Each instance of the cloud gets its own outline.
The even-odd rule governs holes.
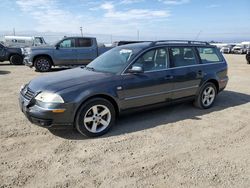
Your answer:
[[[122,4],[132,4],[142,2],[145,0],[123,0],[119,3]]]
[[[31,28],[40,31],[60,31],[73,32],[77,30],[78,30],[81,25],[80,21],[77,16],[76,16],[69,12],[58,8],[58,6],[57,1],[53,0],[17,0],[16,2],[23,12],[32,16],[32,18],[38,22],[37,27]]]
[[[218,4],[210,4],[212,5],[208,5],[207,8],[217,8],[221,6]]]
[[[107,12],[104,13],[104,17],[116,20],[120,20],[124,21],[131,20],[153,19],[162,18],[166,18],[170,16],[170,12],[168,11],[162,10],[158,10],[140,9],[134,9],[119,11],[117,11],[114,4],[110,2],[106,2],[99,7]]]
[[[54,32],[75,33],[79,33],[81,25],[84,33],[94,33],[126,35],[134,35],[137,29],[145,30],[145,34],[149,29],[149,27],[152,27],[160,22],[165,22],[170,16],[170,12],[166,10],[156,10],[139,8],[137,9],[130,8],[127,4],[121,4],[121,2],[107,2],[99,1],[96,3],[87,5],[88,0],[83,1],[84,11],[79,12],[75,12],[67,10],[68,7],[65,4],[58,0],[16,0],[17,5],[18,5],[22,12],[32,18],[35,22],[33,23],[34,27],[28,29],[35,30],[41,32],[45,32],[50,31]],[[130,1],[125,3],[132,3],[133,0],[129,0]]]
[[[190,2],[190,0],[158,0],[158,1],[168,5],[178,5],[185,4]]]

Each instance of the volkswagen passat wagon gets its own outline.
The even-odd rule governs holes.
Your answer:
[[[217,94],[225,88],[228,82],[227,69],[228,67],[226,61],[216,47],[205,42],[189,41],[156,41],[154,42],[146,42],[116,47],[97,58],[85,67],[81,67],[41,76],[32,80],[21,88],[19,100],[21,110],[32,123],[48,128],[58,124],[74,125],[81,134],[92,137],[103,135],[115,124],[116,117],[123,112],[134,109],[150,107],[155,105],[171,103],[178,100],[193,100],[195,105],[200,108],[205,109],[209,108],[214,104]]]

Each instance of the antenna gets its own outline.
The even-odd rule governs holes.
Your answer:
[[[202,32],[202,30],[200,30],[196,36],[194,40],[198,40],[199,37]]]

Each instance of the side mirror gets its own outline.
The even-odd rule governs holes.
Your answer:
[[[59,49],[60,45],[58,44],[56,44],[55,47],[57,49]]]
[[[142,67],[138,66],[132,66],[132,68],[128,70],[128,72],[134,74],[143,73],[144,71]]]

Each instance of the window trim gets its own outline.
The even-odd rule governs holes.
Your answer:
[[[92,48],[93,46],[93,40],[90,38],[77,38],[76,40],[77,42],[75,48]],[[91,41],[91,45],[90,46],[82,47],[80,45],[80,41],[79,43],[80,39],[89,39]]]
[[[185,67],[189,67],[195,65],[200,65],[201,63],[201,62],[197,54],[197,52],[194,46],[183,46],[179,45],[181,46],[177,45],[179,46],[169,46],[168,49],[169,53],[170,63],[171,66],[168,68],[174,68]],[[174,63],[172,58],[173,58],[171,51],[170,53],[171,48],[187,48],[191,49],[194,55],[195,59],[195,61],[196,63],[191,65],[179,66],[175,67],[177,66],[174,66]]]
[[[170,61],[168,49],[168,46],[156,46],[158,47],[149,48],[144,51],[143,51],[136,56],[125,68],[122,72],[121,75],[124,75],[131,74],[127,72],[130,66],[134,64],[139,58],[148,52],[152,50],[155,50],[164,48],[166,50],[167,58],[166,60],[168,61],[167,64],[167,68],[159,70],[144,71],[144,73],[156,72],[163,71],[168,69],[170,65]],[[156,54],[156,52],[154,52],[154,57]]]
[[[76,47],[76,39],[74,38],[66,38],[68,39],[64,39],[59,42],[59,47],[63,49],[77,48]],[[66,41],[67,40],[74,40],[74,47],[70,46],[72,47],[61,47],[61,43],[64,41]]]
[[[200,47],[201,46],[197,47],[196,46],[197,55],[199,56],[200,64],[211,64],[223,62],[225,60],[223,58],[216,47],[202,47],[204,46]],[[215,53],[219,59],[219,61],[209,61],[206,63],[203,62],[201,58],[200,53],[198,49],[199,48],[208,48],[215,49]]]

